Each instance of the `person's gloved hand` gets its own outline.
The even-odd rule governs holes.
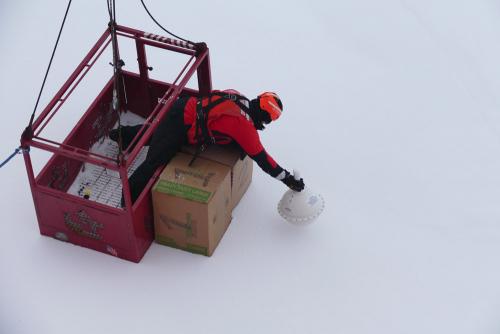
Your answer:
[[[291,189],[298,192],[302,191],[304,189],[305,185],[302,178],[300,180],[296,180],[293,175],[288,172],[286,172],[286,177],[281,181]]]

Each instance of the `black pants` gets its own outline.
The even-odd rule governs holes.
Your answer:
[[[130,192],[133,203],[137,199],[142,191],[153,175],[156,169],[161,166],[167,164],[187,141],[187,131],[189,127],[184,125],[184,108],[188,98],[184,97],[177,100],[153,134],[149,142],[149,149],[145,160],[134,172],[129,178]],[[122,127],[122,138],[123,146],[126,148],[143,125],[127,126]]]

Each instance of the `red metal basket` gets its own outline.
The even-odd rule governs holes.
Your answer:
[[[124,84],[127,91],[127,109],[145,118],[146,122],[141,132],[135,139],[137,143],[131,151],[124,151],[121,159],[111,158],[90,152],[92,145],[105,135],[117,121],[117,115],[108,109],[112,98],[113,78],[108,82],[62,143],[41,137],[41,132],[51,120],[110,43],[111,39],[109,30],[106,30],[33,124],[33,132],[31,136],[22,135],[21,144],[23,148],[33,147],[52,153],[51,158],[36,177],[34,173],[29,151],[23,149],[23,153],[41,234],[139,263],[153,240],[153,219],[150,190],[160,171],[159,169],[133,205],[130,198],[127,171],[162,119],[165,117],[176,98],[182,93],[194,96],[211,92],[211,78],[208,48],[196,46],[180,41],[122,26],[117,26],[117,35],[135,40],[139,73],[123,71]],[[119,173],[125,196],[125,208],[117,208],[69,194],[68,189],[85,163],[91,163]],[[173,83],[162,82],[149,78],[145,45],[191,56]],[[198,79],[198,91],[186,88],[186,84],[196,71]]]

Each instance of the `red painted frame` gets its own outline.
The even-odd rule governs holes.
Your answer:
[[[120,162],[88,151],[90,147],[102,133],[95,129],[97,124],[108,130],[116,121],[116,115],[111,115],[108,107],[112,96],[113,78],[109,81],[62,143],[40,137],[43,130],[92,67],[111,41],[109,30],[105,31],[32,125],[33,136],[21,136],[21,146],[25,148],[33,147],[53,153],[50,159],[35,178],[29,150],[23,150],[23,154],[41,234],[116,256],[130,261],[139,262],[149,247],[153,239],[153,219],[150,190],[161,169],[159,169],[133,205],[129,193],[127,170],[170,109],[174,101],[181,93],[195,96],[207,94],[212,90],[209,51],[205,45],[194,45],[123,26],[117,26],[117,35],[135,40],[139,73],[123,72],[124,81],[127,88],[128,109],[140,114],[146,118],[146,122],[139,134],[133,141],[137,143],[131,151],[125,150]],[[101,166],[119,172],[125,195],[125,207],[120,209],[84,199],[67,193],[69,185],[85,162]],[[145,45],[191,56],[172,84],[149,79]],[[198,79],[198,91],[186,88],[186,84],[196,71]]]

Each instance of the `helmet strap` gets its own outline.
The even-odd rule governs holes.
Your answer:
[[[250,107],[248,113],[250,117],[251,117],[254,124],[254,127],[258,130],[264,130],[265,128],[264,123],[267,121],[266,116],[270,118],[268,114],[260,109],[260,105],[258,97],[257,99],[250,100]]]

